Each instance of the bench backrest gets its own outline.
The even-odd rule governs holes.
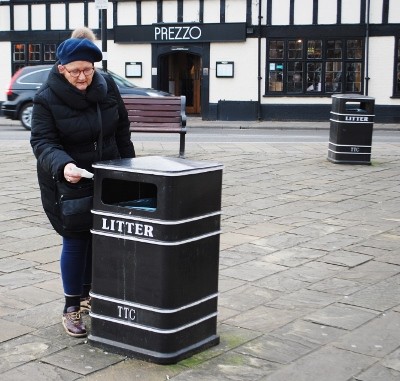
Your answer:
[[[169,96],[161,97],[139,96],[134,96],[124,95],[123,100],[126,107],[131,125],[131,131],[146,131],[147,128],[153,132],[158,129],[162,132],[180,132],[186,125],[186,115],[185,111],[186,101],[186,96]]]

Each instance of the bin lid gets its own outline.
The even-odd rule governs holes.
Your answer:
[[[351,101],[355,101],[372,100],[376,99],[374,97],[366,96],[364,96],[360,94],[354,94],[348,93],[350,94],[345,93],[347,94],[334,94],[331,96],[332,98],[347,99]]]
[[[119,159],[94,163],[92,168],[101,169],[115,170],[119,171],[150,174],[169,176],[179,176],[192,174],[219,170],[223,170],[223,165],[218,163],[203,161],[195,161],[179,158],[156,156],[148,156],[129,159]]]

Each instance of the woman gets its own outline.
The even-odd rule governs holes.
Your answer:
[[[63,241],[60,263],[65,300],[62,322],[67,334],[76,337],[83,337],[87,335],[86,329],[81,317],[81,298],[85,303],[88,297],[91,283],[91,237],[90,230],[69,230],[63,225],[57,188],[57,184],[69,183],[77,188],[86,182],[92,181],[82,177],[82,169],[92,172],[92,165],[95,161],[122,158],[131,158],[136,155],[130,138],[129,123],[127,113],[117,88],[114,83],[101,75],[94,70],[94,62],[102,61],[102,53],[90,39],[71,38],[61,43],[57,50],[58,61],[53,67],[47,80],[35,96],[32,118],[31,143],[37,162],[37,170],[43,208],[53,227],[62,237]]]

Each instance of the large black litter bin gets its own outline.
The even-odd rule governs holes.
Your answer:
[[[335,163],[362,164],[370,164],[371,160],[371,151],[375,100],[371,97],[354,94],[339,94],[337,95],[332,95],[332,106],[330,122],[330,134],[328,152],[328,160]]]
[[[196,162],[182,159],[155,156],[95,163],[95,190],[93,210],[93,269],[91,323],[90,343],[122,354],[164,364],[173,363],[220,342],[216,330],[222,175],[222,165],[216,163]]]

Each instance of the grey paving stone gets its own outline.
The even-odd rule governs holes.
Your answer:
[[[25,286],[30,285],[47,280],[53,279],[58,276],[57,274],[47,273],[49,272],[34,269],[30,268],[31,269],[26,269],[16,272],[8,274],[0,275],[0,286],[7,287],[11,289]]]
[[[400,295],[399,291],[400,281],[400,276],[398,275],[383,281],[382,281],[358,291],[351,295],[346,299],[346,303],[375,310],[384,312],[385,311],[400,304]]]
[[[66,347],[58,343],[54,342],[51,337],[44,339],[28,334],[13,340],[9,340],[0,344],[0,372],[4,372],[8,370],[22,365],[29,362],[38,360],[45,356],[58,351]]]
[[[0,319],[0,342],[4,342],[11,339],[27,334],[33,331],[35,330],[31,327],[15,322],[9,321],[2,319]]]
[[[339,303],[337,303],[328,306],[304,317],[305,320],[320,324],[349,330],[353,330],[378,315],[378,312],[350,306]]]
[[[219,297],[219,305],[239,311],[246,311],[251,309],[258,305],[266,303],[279,297],[280,293],[276,291],[270,290],[264,288],[256,287],[252,285],[244,284],[246,285],[241,286],[220,294]]]
[[[315,347],[327,344],[337,339],[347,332],[343,329],[317,324],[303,320],[297,320],[275,330],[271,334],[272,336],[293,342],[297,342],[302,344],[307,343],[310,347]]]
[[[106,352],[88,345],[78,345],[72,348],[67,348],[58,352],[42,358],[42,362],[83,375],[86,375],[97,371],[111,365],[115,364],[124,360],[124,357]]]
[[[222,275],[231,277],[247,281],[253,281],[278,272],[286,270],[286,267],[273,264],[265,262],[258,260],[254,260],[221,270]]]
[[[382,358],[390,353],[400,347],[400,313],[394,312],[389,312],[389,313],[379,315],[379,318],[373,320],[345,335],[341,337],[338,341],[334,343],[335,346],[346,350],[371,356]]]
[[[276,251],[263,257],[263,261],[273,263],[284,266],[292,267],[296,267],[300,265],[325,256],[326,252],[324,251],[311,249],[307,248],[297,247],[292,247],[290,248]]]
[[[23,269],[27,269],[32,267],[36,265],[37,263],[32,261],[24,260],[13,257],[11,258],[0,259],[0,272],[5,273],[10,273]]]
[[[394,370],[386,367],[378,363],[377,363],[367,370],[354,377],[355,381],[398,381],[400,378],[400,372]]]
[[[332,252],[319,259],[321,261],[332,264],[350,267],[354,267],[367,262],[374,259],[374,257],[367,255],[357,253],[344,250],[337,250],[339,251]]]
[[[303,381],[319,380],[330,381],[348,381],[355,375],[366,369],[377,361],[375,358],[358,354],[353,352],[339,349],[327,346],[304,357],[278,370],[271,375],[261,378],[262,381],[286,381],[290,380]]]
[[[366,286],[361,283],[353,281],[343,279],[333,278],[329,278],[320,281],[311,285],[306,288],[317,291],[326,292],[331,294],[347,296],[352,294]]]

